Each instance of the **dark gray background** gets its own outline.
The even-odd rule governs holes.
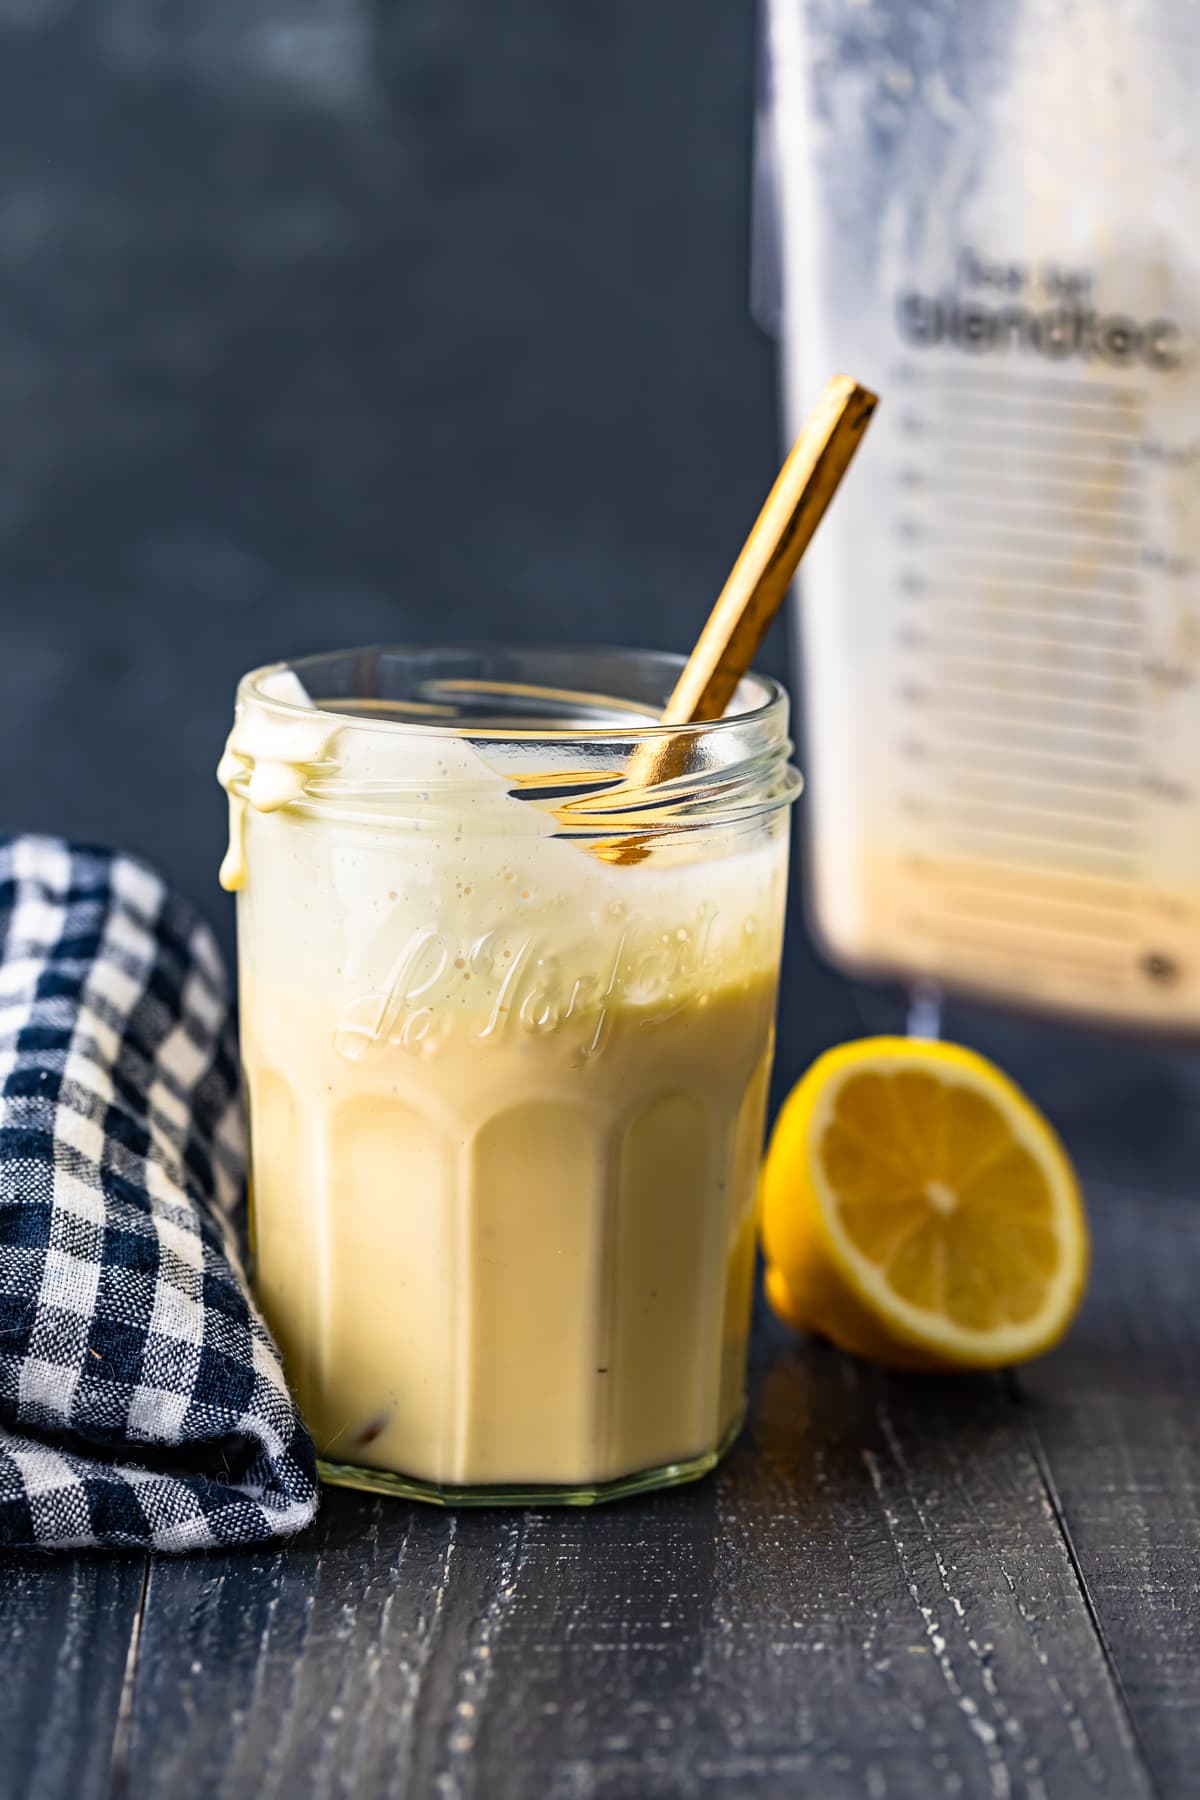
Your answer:
[[[776,447],[773,352],[747,314],[753,9],[724,0],[571,0],[570,6],[514,0],[0,0],[0,546],[7,625],[0,691],[5,823],[95,835],[143,851],[214,914],[223,809],[212,779],[240,671],[264,660],[357,640],[510,635],[686,646],[769,482]]]
[[[240,671],[262,661],[355,641],[506,636],[687,646],[771,480],[777,456],[774,349],[748,316],[754,15],[750,0],[33,0],[0,1],[0,762],[4,775],[0,826],[67,832],[140,850],[198,902],[231,945],[231,907],[215,885],[225,823],[213,775]],[[781,1082],[832,1039],[898,1021],[895,997],[848,984],[819,964],[803,931],[796,888],[781,1011]],[[1081,1041],[1040,1033],[1039,1091],[1061,1113],[1094,1106],[1128,1138],[1128,1065]],[[1180,1065],[1147,1055],[1143,1132],[1171,1118]],[[975,1018],[964,1029],[1025,1074],[1029,1029]],[[763,662],[786,674],[785,631],[777,625]]]
[[[772,353],[747,311],[752,11],[724,0],[495,5],[493,0],[207,0],[203,7],[164,0],[0,0],[0,535],[8,626],[0,705],[4,766],[25,771],[6,797],[7,822],[96,834],[143,850],[210,907],[222,812],[211,778],[240,671],[262,660],[351,641],[493,633],[681,645],[715,590],[770,477],[775,445]]]

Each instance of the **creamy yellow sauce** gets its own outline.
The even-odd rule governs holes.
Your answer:
[[[511,799],[506,782],[460,739],[364,733],[313,714],[285,745],[259,722],[240,720],[222,768],[232,786],[233,850],[223,878],[239,887],[242,1047],[251,1125],[253,1250],[257,1288],[321,1455],[447,1485],[596,1483],[712,1451],[741,1415],[753,1268],[753,1222],[786,877],[786,834],[772,833],[751,850],[668,867],[615,868],[556,836],[548,816]],[[353,818],[311,804],[325,770],[359,799]]]
[[[253,1226],[258,1289],[321,1455],[450,1484],[597,1482],[701,1454],[717,1444],[741,1412],[751,1296],[754,1198],[763,1124],[773,984],[763,976],[686,1002],[669,1016],[643,1020],[636,1008],[617,1007],[601,1051],[587,1058],[594,1017],[579,1035],[513,1031],[481,1043],[488,1019],[476,1014],[464,1036],[427,1058],[396,1047],[349,1062],[303,1001],[245,988],[245,1053],[254,1141]]]

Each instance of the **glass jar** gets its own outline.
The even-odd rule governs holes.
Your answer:
[[[255,1284],[330,1481],[441,1502],[588,1502],[691,1478],[712,1467],[741,1424],[754,1262],[754,1216],[785,905],[789,803],[798,791],[781,688],[748,676],[721,722],[675,729],[656,723],[681,666],[669,655],[589,650],[383,648],[326,655],[245,676],[220,776],[230,798],[231,840],[221,879],[238,890],[241,1033],[252,1147],[251,1224]]]

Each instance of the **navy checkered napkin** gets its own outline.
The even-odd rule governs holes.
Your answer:
[[[298,1530],[314,1516],[317,1492],[313,1448],[287,1390],[278,1354],[249,1297],[237,1252],[235,1222],[245,1172],[236,1055],[221,958],[206,927],[147,867],[127,857],[42,837],[0,838],[0,1548],[122,1546],[178,1551],[259,1541]]]

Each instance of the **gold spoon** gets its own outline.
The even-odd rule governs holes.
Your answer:
[[[877,404],[877,396],[847,376],[836,376],[829,382],[795,442],[705,624],[662,714],[663,725],[682,725],[720,718],[748,669],[769,626],[784,599],[801,558],[856,451]],[[686,758],[687,738],[666,736],[643,740],[630,758],[622,791],[655,785],[680,772]],[[599,839],[588,846],[592,853],[610,862],[637,863],[649,854],[647,837]],[[588,800],[559,808],[559,820],[577,827],[587,819]],[[611,796],[591,800],[590,807],[611,806]]]

